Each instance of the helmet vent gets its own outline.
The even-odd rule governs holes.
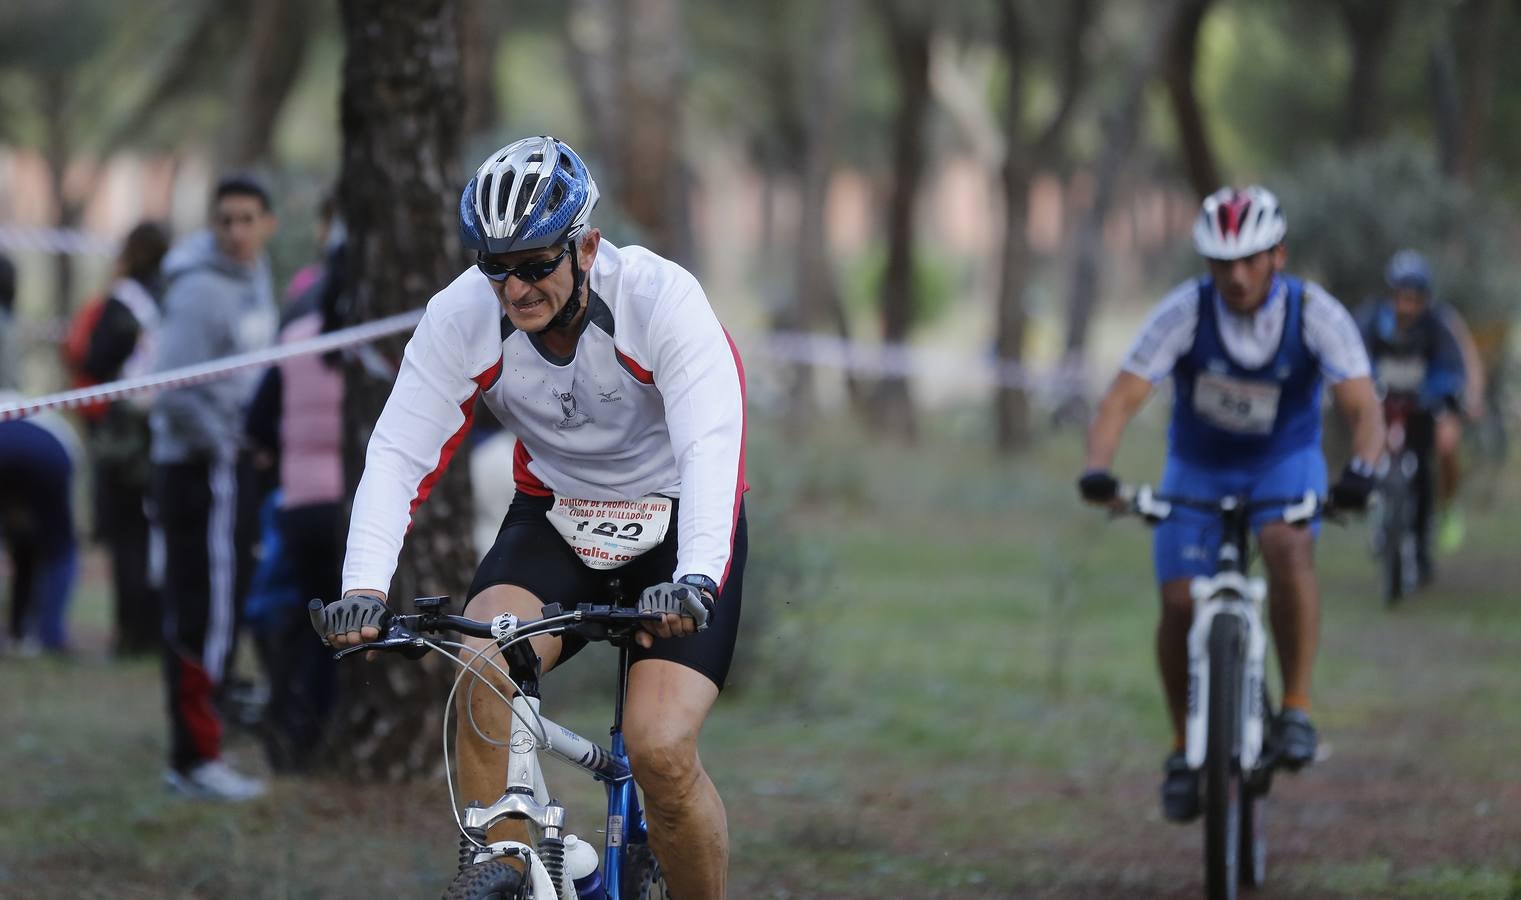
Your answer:
[[[493,206],[503,218],[507,217],[509,201],[511,196],[514,178],[511,171],[503,173],[498,183],[496,199]]]

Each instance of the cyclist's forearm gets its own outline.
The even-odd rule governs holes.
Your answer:
[[[1332,386],[1333,397],[1339,410],[1348,423],[1352,437],[1352,454],[1371,466],[1377,463],[1384,447],[1384,423],[1379,401],[1369,378],[1364,377],[1347,380]]]
[[[1106,470],[1111,467],[1125,429],[1152,391],[1150,382],[1130,372],[1122,371],[1115,378],[1102,400],[1088,433],[1084,469],[1089,470]]]

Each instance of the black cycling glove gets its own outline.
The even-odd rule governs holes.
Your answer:
[[[355,594],[342,598],[319,609],[315,600],[309,606],[309,615],[314,628],[326,644],[328,635],[358,631],[364,627],[369,626],[379,629],[381,638],[385,636],[391,617],[391,612],[385,603],[376,596],[368,594]]]
[[[1349,462],[1336,482],[1329,490],[1332,506],[1343,510],[1356,511],[1365,509],[1370,495],[1375,485],[1372,468],[1361,459],[1355,458]]]
[[[698,631],[706,630],[713,607],[713,598],[710,579],[702,578],[706,584],[676,583],[661,583],[646,588],[641,595],[639,606],[640,612],[660,612],[693,618]]]
[[[1118,495],[1119,483],[1110,472],[1103,470],[1091,470],[1083,474],[1077,482],[1080,493],[1084,500],[1095,503],[1107,503],[1113,501]]]

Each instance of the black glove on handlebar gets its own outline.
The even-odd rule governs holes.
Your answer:
[[[354,594],[328,604],[320,610],[316,608],[317,600],[309,608],[309,615],[314,628],[326,644],[328,635],[356,631],[368,626],[377,628],[384,638],[391,619],[391,612],[384,602],[370,594]]]
[[[712,608],[712,601],[704,591],[693,585],[673,583],[662,583],[645,588],[638,605],[641,612],[654,612],[669,613],[693,619],[698,631],[706,630]]]
[[[1110,472],[1101,470],[1086,471],[1077,482],[1080,493],[1084,500],[1095,503],[1107,503],[1112,501],[1118,496],[1119,482]]]
[[[1375,485],[1374,477],[1365,464],[1359,465],[1360,460],[1352,460],[1345,468],[1335,484],[1331,487],[1329,492],[1332,505],[1338,509],[1356,511],[1365,509],[1370,495]]]

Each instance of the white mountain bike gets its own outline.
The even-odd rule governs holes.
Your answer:
[[[392,615],[380,640],[340,650],[334,658],[373,651],[399,652],[415,659],[434,649],[462,667],[448,698],[451,709],[460,684],[467,678],[496,694],[512,711],[506,786],[500,798],[485,807],[473,802],[460,810],[451,777],[449,788],[461,841],[459,871],[445,893],[445,900],[659,900],[668,896],[660,869],[649,846],[645,821],[624,748],[621,727],[632,637],[643,623],[661,616],[618,605],[580,605],[567,611],[554,604],[544,606],[542,619],[525,621],[504,613],[487,622],[446,614],[447,596],[414,599],[417,615]],[[575,634],[589,641],[607,641],[619,647],[618,682],[609,750],[543,716],[539,692],[540,662],[528,639],[538,634]],[[604,853],[598,866],[595,850],[564,830],[566,810],[549,792],[540,763],[541,750],[604,783],[608,795]],[[511,841],[486,842],[487,830],[507,819],[526,822],[531,836],[529,844]],[[494,647],[481,654],[464,644],[427,636],[449,632],[495,640]],[[475,671],[481,662],[511,683],[516,692],[510,699]],[[313,627],[324,632],[321,600],[310,605]],[[444,718],[443,753],[449,759],[448,716]],[[501,861],[505,858],[517,859],[522,870]]]
[[[1233,495],[1210,501],[1158,495],[1148,486],[1122,490],[1128,511],[1155,525],[1169,517],[1174,507],[1188,507],[1218,514],[1223,531],[1214,575],[1195,577],[1190,586],[1194,615],[1189,635],[1189,683],[1184,755],[1190,768],[1203,773],[1206,887],[1210,900],[1235,900],[1239,884],[1255,887],[1265,884],[1267,847],[1264,825],[1264,800],[1281,757],[1270,739],[1275,713],[1265,677],[1267,636],[1261,614],[1268,587],[1262,578],[1248,575],[1252,512],[1281,507],[1285,523],[1309,523],[1323,510],[1321,501],[1312,491],[1299,498],[1252,500]]]

